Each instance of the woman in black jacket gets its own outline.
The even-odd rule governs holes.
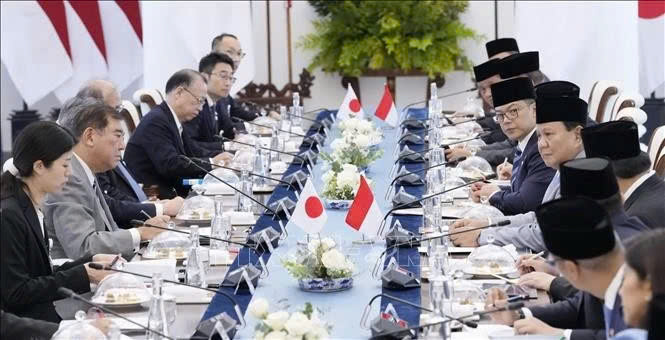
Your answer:
[[[56,313],[53,302],[62,298],[57,292],[58,287],[66,287],[79,293],[90,292],[90,283],[97,283],[110,272],[90,269],[86,263],[91,261],[108,262],[115,255],[97,255],[65,263],[54,271],[49,254],[49,236],[43,225],[43,216],[41,206],[45,195],[62,189],[71,172],[69,167],[74,139],[67,130],[52,122],[41,121],[29,125],[19,135],[13,143],[13,160],[9,160],[5,166],[7,170],[2,174],[0,192],[1,203],[0,230],[0,308],[19,316],[55,322],[59,322],[60,318]]]

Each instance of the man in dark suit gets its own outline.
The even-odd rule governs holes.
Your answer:
[[[183,199],[179,197],[172,200],[167,200],[160,202],[147,202],[147,197],[122,160],[120,161],[114,169],[96,174],[97,179],[113,218],[120,227],[126,229],[131,228],[130,221],[136,219],[143,220],[145,217],[144,212],[153,217],[162,215],[175,216],[182,206]],[[94,79],[85,83],[74,98],[67,101],[61,109],[59,121],[64,122],[71,120],[81,108],[85,107],[90,99],[103,103],[118,110],[121,104],[121,98],[118,90],[111,81]]]
[[[205,81],[202,75],[196,71],[189,69],[183,69],[172,75],[166,83],[166,100],[151,110],[143,119],[130,139],[125,152],[125,160],[136,176],[145,185],[159,185],[160,198],[171,198],[177,195],[186,196],[189,190],[183,185],[182,180],[186,178],[201,178],[207,173],[180,156],[193,157],[211,157],[210,162],[223,164],[232,158],[231,154],[207,150],[197,145],[183,128],[182,124],[192,119],[198,115],[205,101],[207,91]],[[211,170],[211,165],[201,164],[204,169]]]
[[[223,131],[223,137],[234,140],[236,133],[233,122],[225,108],[225,100],[220,100],[227,97],[232,85],[235,81],[233,66],[233,61],[228,55],[212,52],[201,59],[199,63],[199,71],[206,81],[207,85],[207,93],[206,100],[201,111],[198,116],[183,124],[183,128],[187,131],[191,138],[195,140],[201,147],[214,151],[222,152],[223,150],[221,141],[218,138],[219,131]]]
[[[590,199],[578,197],[560,199],[543,204],[536,210],[536,214],[550,257],[559,272],[580,290],[574,297],[548,305],[525,308],[518,312],[507,312],[492,314],[495,320],[502,323],[512,325],[518,334],[537,334],[562,336],[568,339],[609,339],[616,333],[626,328],[622,315],[622,304],[618,291],[623,280],[624,263],[623,248],[616,237],[611,219],[601,205]],[[488,305],[500,305],[505,302],[506,294],[498,290],[492,290],[488,297]],[[602,308],[598,310],[599,299],[603,299]]]
[[[492,184],[481,183],[472,185],[471,198],[476,202],[487,199],[491,205],[497,208],[507,215],[519,214],[534,210],[542,201],[543,196],[556,170],[546,166],[537,149],[535,94],[531,80],[525,77],[519,77],[497,83],[491,86],[493,101],[501,128],[511,140],[517,141],[518,145],[515,149],[515,166],[511,180],[511,185],[502,187]]]
[[[630,121],[613,121],[585,128],[582,133],[585,149],[588,157],[605,157],[611,160],[616,177],[623,197],[625,210],[628,215],[637,217],[651,229],[665,227],[665,182],[651,168],[651,164],[648,154],[640,150],[637,124]]]

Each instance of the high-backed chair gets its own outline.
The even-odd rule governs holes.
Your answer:
[[[661,155],[661,156],[657,162],[655,162],[654,169],[657,175],[658,174],[661,178],[665,177],[665,154],[663,155]]]
[[[619,95],[618,95],[612,106],[611,113],[609,120],[617,120],[616,115],[622,110],[626,108],[641,108],[644,104],[644,98],[641,94],[634,92],[624,91]],[[643,124],[642,122],[637,124]]]
[[[620,93],[622,86],[621,82],[602,80],[596,82],[593,86],[591,90],[588,102],[589,114],[596,122],[600,123],[610,120],[609,114],[606,114],[608,104],[612,98]]]
[[[662,156],[665,155],[665,125],[655,128],[649,142],[648,153],[654,168],[655,169],[657,165],[657,161],[660,161]]]
[[[136,91],[133,96],[134,101],[147,105],[149,110],[156,106],[160,104],[164,101],[164,97],[158,89],[143,88]]]
[[[133,103],[127,100],[123,100],[121,104],[124,112],[123,115],[127,114],[128,116],[127,121],[129,129],[132,134],[133,132],[140,122],[141,117],[137,108]]]
[[[629,118],[637,124],[640,125],[644,125],[647,120],[647,114],[643,110],[636,107],[627,107],[620,110],[617,114],[613,116],[613,120],[617,120]]]

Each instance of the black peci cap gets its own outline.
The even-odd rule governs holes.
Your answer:
[[[605,157],[611,160],[618,160],[636,157],[641,153],[638,130],[637,124],[631,121],[620,120],[616,121],[612,121],[584,128],[581,132],[586,155],[588,157]]]
[[[520,52],[516,40],[513,38],[501,38],[499,39],[493,40],[486,43],[486,47],[488,58],[491,58],[497,54],[504,52]]]
[[[526,77],[520,77],[502,81],[491,85],[492,96],[494,107],[498,107],[516,101],[526,99],[535,99],[535,95],[532,83],[530,79]]]

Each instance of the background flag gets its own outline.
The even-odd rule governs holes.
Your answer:
[[[337,119],[340,120],[347,119],[352,116],[358,118],[364,118],[364,112],[360,103],[353,89],[349,83],[348,85],[347,93],[343,101],[337,114]]]
[[[397,126],[399,118],[398,113],[395,107],[394,101],[390,92],[388,85],[386,84],[384,87],[384,93],[382,98],[376,110],[375,115],[377,117],[393,127]]]
[[[346,223],[352,228],[363,233],[364,234],[369,237],[376,237],[379,229],[382,218],[382,214],[369,185],[362,174],[360,177],[360,185],[353,202],[346,217]]]
[[[321,231],[327,220],[327,216],[323,204],[314,187],[310,177],[305,184],[290,220],[289,220],[288,224],[292,223],[299,227],[308,233],[317,233]]]

